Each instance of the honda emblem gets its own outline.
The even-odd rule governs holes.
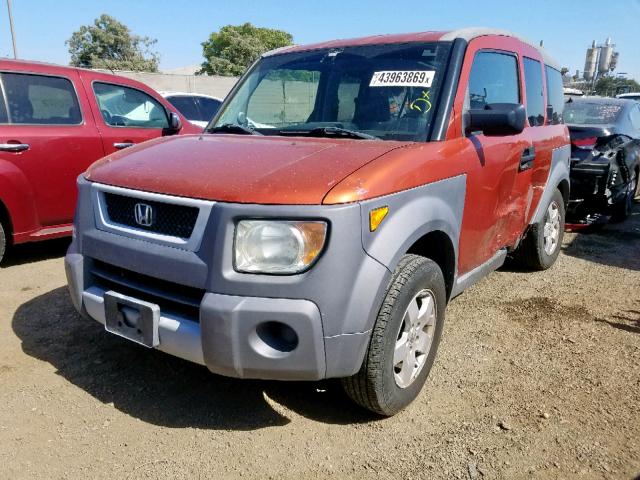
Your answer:
[[[134,214],[135,212],[135,220],[137,224],[143,227],[149,227],[153,225],[154,221],[154,213],[152,207],[146,204],[140,203],[135,205]]]

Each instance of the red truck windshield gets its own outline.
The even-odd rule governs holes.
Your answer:
[[[302,135],[311,133],[347,131],[353,133],[353,138],[375,138],[383,140],[425,141],[438,99],[439,90],[449,56],[450,44],[443,42],[359,46],[283,54],[264,57],[245,77],[240,86],[211,127],[236,126],[248,127],[264,135]]]

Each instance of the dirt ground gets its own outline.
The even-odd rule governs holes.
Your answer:
[[[443,340],[430,380],[415,404],[391,419],[379,419],[348,403],[337,382],[291,383],[234,380],[215,376],[202,367],[135,345],[107,333],[98,324],[85,321],[75,313],[66,293],[62,259],[67,241],[20,247],[0,273],[0,479],[207,478],[449,478],[634,479],[640,474],[640,204],[631,220],[590,234],[566,234],[563,251],[555,267],[544,273],[529,273],[506,268],[491,275],[452,302],[448,310]]]

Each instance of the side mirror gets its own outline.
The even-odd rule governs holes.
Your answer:
[[[175,132],[177,132],[181,130],[182,126],[181,120],[179,116],[174,112],[170,112],[169,115],[169,127],[170,131]]]
[[[500,103],[487,104],[484,109],[472,109],[468,111],[468,119],[466,129],[467,134],[474,132],[482,131],[485,136],[500,136],[515,135],[520,133],[524,130],[526,122],[526,112],[525,108],[522,104]]]

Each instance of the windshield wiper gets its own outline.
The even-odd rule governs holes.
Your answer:
[[[320,127],[305,131],[295,132],[298,134],[309,136],[325,137],[336,136],[355,139],[376,140],[382,140],[378,137],[361,132],[340,127],[329,126],[327,127]]]
[[[243,134],[258,135],[262,135],[261,133],[247,126],[242,125],[233,123],[227,123],[220,125],[211,127],[206,129],[206,133],[232,133]]]

